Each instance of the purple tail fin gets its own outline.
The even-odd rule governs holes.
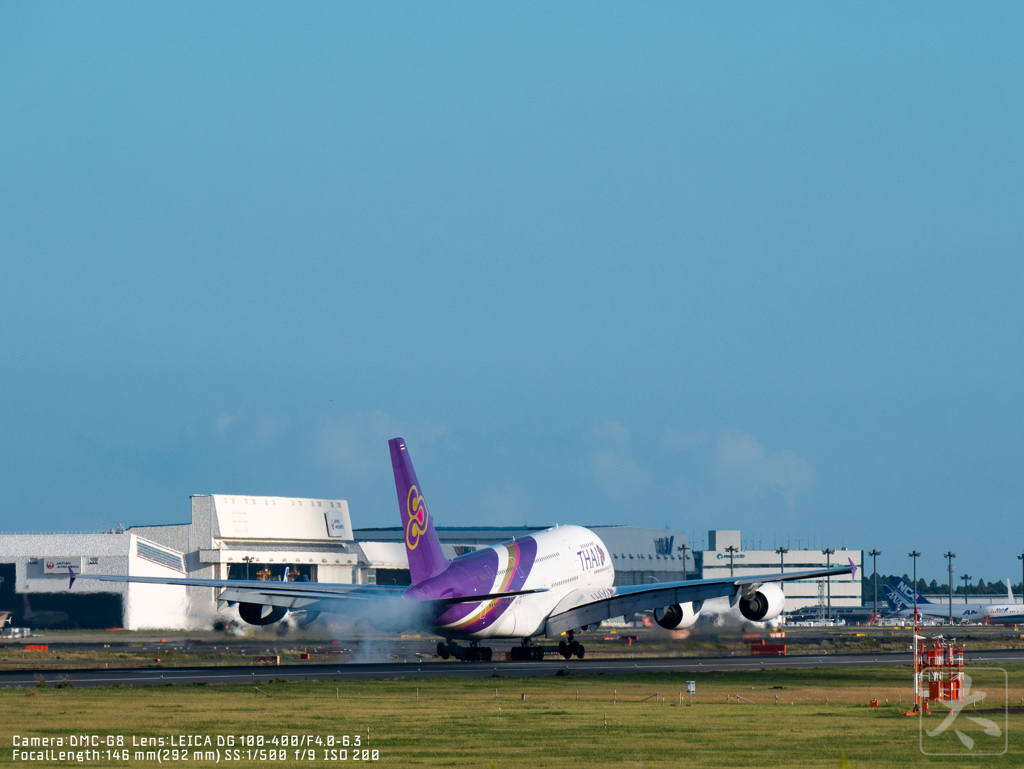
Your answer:
[[[430,516],[404,440],[400,437],[389,441],[391,455],[410,571],[411,583],[415,585],[444,571],[450,563],[444,556]]]

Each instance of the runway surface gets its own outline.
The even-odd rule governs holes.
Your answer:
[[[888,654],[815,655],[766,658],[751,657],[618,659],[608,660],[570,660],[552,659],[541,662],[435,662],[336,664],[289,664],[281,666],[234,665],[230,666],[179,668],[96,668],[59,671],[0,671],[0,686],[36,686],[40,676],[51,685],[65,678],[75,686],[155,685],[207,683],[233,684],[265,682],[274,678],[295,681],[343,681],[347,680],[456,677],[467,678],[481,677],[552,676],[569,672],[573,674],[686,673],[737,670],[859,667],[883,665],[911,665],[911,653]],[[1024,650],[985,651],[967,655],[970,664],[995,666],[1024,663]]]

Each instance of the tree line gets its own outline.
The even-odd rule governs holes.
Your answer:
[[[1005,581],[993,581],[987,582],[980,577],[975,583],[968,583],[967,596],[982,596],[997,595],[1006,596],[1007,590]],[[927,581],[923,578],[918,578],[917,593],[926,595],[942,594],[949,595],[949,583],[939,583],[934,579]],[[862,584],[862,596],[865,601],[870,602],[874,596],[874,575],[865,574]],[[898,576],[907,584],[913,586],[913,579],[908,574],[896,575],[885,575],[880,573],[878,577],[879,601],[883,601],[882,585],[890,583],[890,576]],[[1019,581],[1012,586],[1015,598],[1019,601],[1024,591],[1024,585]],[[964,597],[964,584],[961,579],[960,584],[954,586],[953,596]]]

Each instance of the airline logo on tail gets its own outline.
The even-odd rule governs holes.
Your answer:
[[[899,599],[901,604],[908,608],[913,608],[914,602],[915,592],[913,588],[898,577],[891,577],[890,580],[895,593]],[[918,605],[924,605],[932,603],[924,598],[918,592],[917,597]]]
[[[425,533],[427,529],[428,513],[423,496],[419,492],[418,487],[414,485],[409,488],[407,499],[408,522],[406,528],[406,543],[409,550],[415,550],[419,544],[420,536]]]
[[[912,605],[910,601],[904,602],[902,595],[889,585],[882,584],[884,598],[891,612],[898,612],[904,609],[909,609]]]

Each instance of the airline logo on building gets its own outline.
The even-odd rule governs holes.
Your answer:
[[[346,538],[347,534],[344,517],[341,513],[325,513],[329,537],[333,537]]]
[[[658,538],[654,540],[657,555],[668,556],[673,553],[674,536],[667,536],[669,537]]]
[[[67,576],[69,568],[73,568],[76,572],[81,572],[82,561],[82,557],[64,557],[58,558],[50,557],[42,558],[44,574],[59,574]]]

